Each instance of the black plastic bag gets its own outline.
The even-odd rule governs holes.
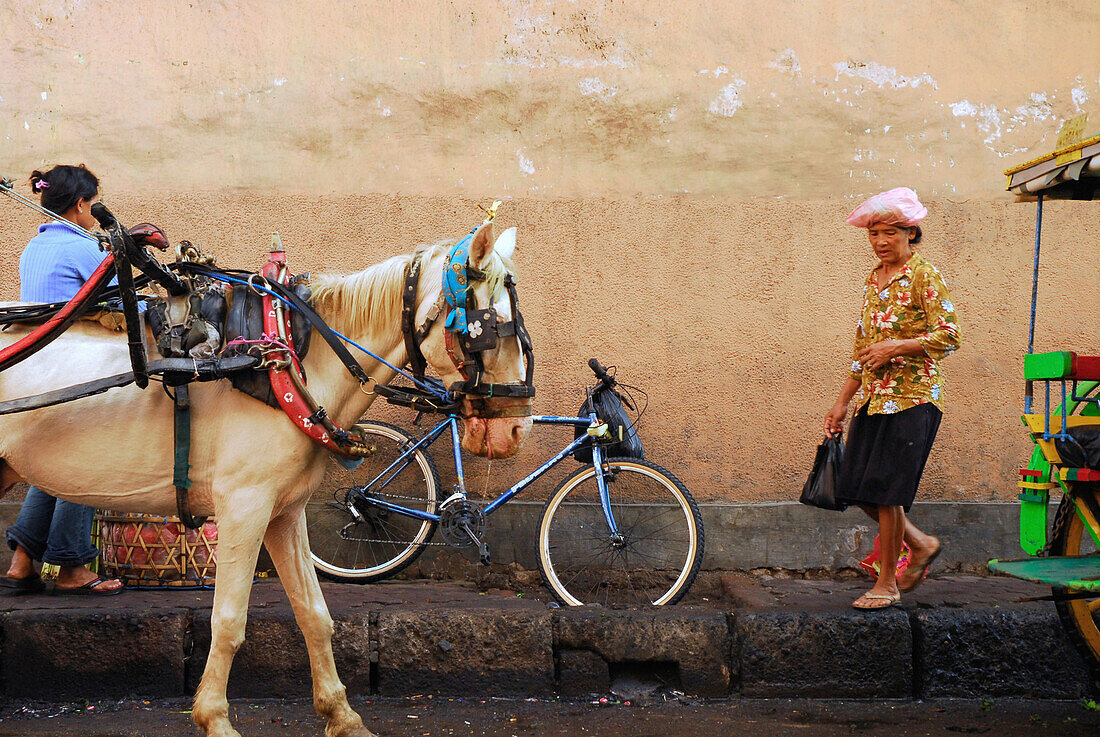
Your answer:
[[[1077,468],[1100,469],[1100,428],[1089,426],[1068,429],[1069,439],[1065,440],[1055,437],[1055,447],[1065,466]]]
[[[603,389],[595,393],[596,403],[595,413],[601,422],[606,422],[613,441],[604,443],[604,457],[622,457],[644,459],[644,451],[642,443],[618,393],[610,389]],[[575,459],[582,463],[592,463],[592,451],[590,445],[585,445],[573,452]],[[585,417],[592,411],[590,398],[583,403],[578,412],[578,417]],[[587,427],[576,426],[575,437],[579,438],[587,432]]]
[[[844,449],[842,435],[838,433],[827,438],[819,445],[812,470],[805,484],[799,502],[824,509],[838,511],[846,509],[848,505],[836,500],[837,481],[843,459]]]

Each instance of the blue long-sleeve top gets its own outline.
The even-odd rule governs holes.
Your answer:
[[[21,300],[25,302],[48,303],[69,301],[89,279],[107,254],[100,250],[98,242],[57,220],[39,226],[39,233],[26,246],[20,259]]]

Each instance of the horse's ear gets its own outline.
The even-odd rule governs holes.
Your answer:
[[[495,241],[493,249],[499,256],[510,259],[514,252],[516,246],[517,228],[514,226],[505,230]]]
[[[480,226],[474,234],[471,240],[471,244],[469,250],[469,264],[478,269],[484,269],[488,262],[489,257],[492,252],[494,240],[492,223],[488,222]]]

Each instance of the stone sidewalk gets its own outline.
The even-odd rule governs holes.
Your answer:
[[[942,575],[907,595],[902,606],[875,612],[858,612],[848,605],[868,584],[864,579],[820,580],[727,574],[700,581],[683,604],[658,610],[556,609],[541,589],[524,594],[451,582],[401,581],[362,586],[326,583],[322,585],[336,624],[334,647],[338,668],[350,694],[398,696],[421,694],[527,697],[576,696],[653,683],[695,697],[925,698],[966,697],[1081,698],[1099,693],[1084,660],[1071,648],[1051,602],[1016,603],[1019,598],[1049,594],[1049,589],[1006,578]],[[157,589],[101,598],[42,595],[1,597],[0,698],[46,700],[179,697],[194,693],[208,652],[212,591]],[[235,660],[229,687],[230,697],[300,698],[310,696],[309,668],[303,642],[278,581],[260,580],[253,588],[246,642]]]

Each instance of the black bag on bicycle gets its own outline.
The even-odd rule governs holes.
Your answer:
[[[827,510],[840,511],[846,509],[848,505],[836,500],[837,480],[843,460],[844,448],[841,433],[827,438],[819,445],[812,470],[805,484],[799,502]]]
[[[623,400],[617,391],[610,389],[599,389],[594,394],[596,406],[595,412],[600,421],[607,423],[612,440],[603,443],[606,456],[644,459],[644,449],[633,423],[623,404]],[[592,452],[590,444],[576,450],[573,455],[579,463],[592,463]],[[577,416],[584,417],[592,411],[591,397],[581,405]],[[576,426],[575,437],[580,439],[587,431],[586,427]]]

